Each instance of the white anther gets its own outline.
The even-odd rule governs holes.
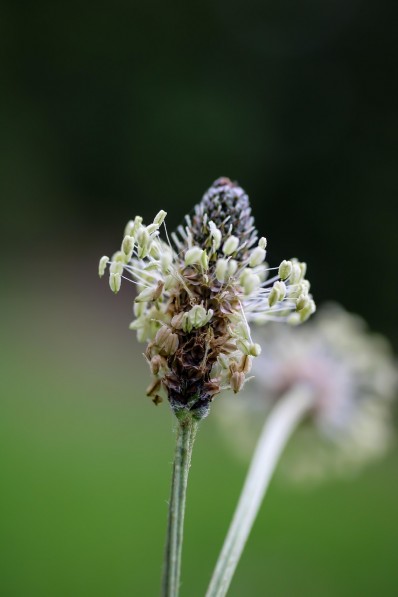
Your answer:
[[[243,282],[242,284],[246,295],[249,295],[259,288],[261,283],[260,279],[258,275],[251,273],[249,273],[243,277]]]
[[[225,242],[222,249],[224,254],[227,256],[233,254],[237,249],[239,245],[239,239],[235,236],[231,235]]]
[[[172,255],[168,250],[161,255],[160,262],[161,268],[163,273],[168,273],[170,266],[172,262]]]
[[[126,235],[123,240],[122,245],[122,250],[126,256],[131,256],[132,253],[134,248],[134,239],[132,236]]]
[[[203,250],[198,247],[194,247],[192,248],[187,250],[185,254],[185,264],[187,265],[191,265],[199,263],[201,260],[202,255],[202,251]]]
[[[301,269],[299,264],[300,263],[296,262],[292,264],[292,270],[290,276],[289,281],[291,285],[296,284],[297,284],[301,281],[302,277]]]
[[[265,249],[264,249],[260,247],[256,247],[256,248],[252,250],[249,263],[250,267],[255,267],[261,264],[265,259],[266,253]]]
[[[207,324],[210,320],[214,313],[212,309],[207,310],[201,305],[195,305],[188,313],[188,320],[190,324],[193,328],[199,328]]]
[[[258,246],[262,249],[266,249],[267,243],[267,239],[265,237],[261,237],[259,241]]]
[[[278,281],[276,282],[275,282],[271,290],[268,298],[268,302],[270,307],[274,306],[276,303],[281,301],[285,298],[286,294],[286,286],[283,281]]]
[[[123,272],[123,263],[119,261],[112,261],[110,265],[110,273],[113,274],[120,274],[120,276]]]
[[[236,272],[238,268],[238,262],[234,259],[230,259],[228,265],[228,276],[233,276]]]
[[[292,271],[292,265],[291,261],[283,260],[280,265],[278,273],[280,278],[285,281],[290,275]]]
[[[107,263],[108,265],[109,257],[107,256],[102,256],[99,262],[99,266],[98,271],[99,277],[102,277],[104,274],[106,269]]]
[[[315,302],[313,300],[309,300],[305,307],[301,309],[298,313],[300,317],[300,322],[304,322],[315,312],[316,308]]]
[[[220,230],[218,229],[213,221],[209,221],[210,234],[213,240],[212,245],[213,245],[213,249],[216,250],[220,247],[222,238],[222,234]]]
[[[200,262],[201,265],[204,270],[207,271],[209,263],[208,260],[207,252],[204,250],[203,250],[201,255]]]
[[[153,223],[159,227],[161,226],[165,219],[168,213],[163,210],[160,210],[156,216],[155,215],[154,221]]]
[[[250,355],[254,357],[258,357],[261,353],[261,346],[257,343],[253,343],[250,347]]]
[[[118,273],[110,273],[109,281],[109,285],[111,289],[115,294],[120,290],[121,284],[121,275]]]
[[[215,274],[218,281],[222,283],[226,280],[228,268],[228,261],[225,259],[218,259],[216,263]]]

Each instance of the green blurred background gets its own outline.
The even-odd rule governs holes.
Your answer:
[[[96,275],[97,257],[118,247],[125,222],[138,213],[148,220],[161,208],[168,211],[169,229],[176,225],[216,177],[225,175],[238,180],[250,194],[259,229],[268,237],[271,264],[294,255],[309,263],[309,276],[317,302],[332,298],[364,316],[375,330],[382,332],[398,347],[396,304],[398,145],[396,8],[393,3],[352,0],[282,2],[206,0],[200,3],[54,2],[40,0],[25,5],[4,0],[0,7],[0,29],[2,89],[0,97],[0,160],[2,268],[1,419],[1,559],[0,594],[6,597],[111,596],[152,596],[158,593],[174,437],[172,417],[166,405],[156,408],[144,396],[148,372],[132,333],[128,331],[133,296],[126,285],[116,298]],[[313,489],[288,485],[276,476],[232,586],[231,596],[394,596],[398,594],[397,543],[398,453],[396,449],[381,464],[373,465],[352,482],[331,482]],[[201,425],[193,461],[186,526],[182,596],[203,596],[246,469],[229,451],[212,416]]]

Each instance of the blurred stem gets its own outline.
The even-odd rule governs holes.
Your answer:
[[[187,484],[193,445],[198,423],[198,421],[190,416],[178,421],[176,448],[173,468],[171,494],[169,505],[168,522],[164,562],[162,589],[161,593],[162,597],[177,597],[179,593],[180,580],[181,557],[183,538],[183,531]]]
[[[280,399],[267,418],[256,447],[237,507],[209,586],[206,597],[222,597],[226,595],[235,571],[276,466],[284,448],[291,435],[313,404],[313,396],[308,387],[300,386],[286,394]]]

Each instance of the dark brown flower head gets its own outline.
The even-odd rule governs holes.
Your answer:
[[[204,246],[208,241],[210,235],[209,222],[213,222],[221,234],[224,241],[232,234],[240,239],[240,248],[235,257],[238,261],[248,256],[248,251],[256,242],[257,236],[248,196],[245,192],[236,182],[232,182],[229,178],[223,177],[216,180],[203,197],[200,203],[196,205],[191,216],[191,230],[194,243],[199,246]],[[220,246],[216,252],[215,258],[223,255]]]
[[[123,271],[129,273],[139,292],[135,300],[134,312],[136,317],[130,327],[137,330],[138,340],[149,343],[145,353],[154,378],[146,393],[158,404],[162,399],[161,395],[164,391],[177,417],[194,416],[199,419],[207,415],[212,398],[223,389],[231,388],[235,393],[240,391],[250,370],[252,358],[260,354],[260,346],[252,341],[249,321],[263,322],[271,319],[286,320],[296,324],[302,322],[314,311],[315,306],[308,292],[309,284],[305,279],[305,265],[295,260],[281,262],[277,275],[269,279],[265,256],[266,239],[262,237],[257,243],[257,235],[248,198],[243,189],[226,178],[219,178],[208,190],[201,201],[172,236],[176,248],[159,239],[159,229],[167,214],[161,210],[150,226],[144,226],[139,216],[127,224],[121,250],[114,254],[111,261],[105,256],[100,261],[100,276],[110,262],[110,286],[115,293],[119,290]]]

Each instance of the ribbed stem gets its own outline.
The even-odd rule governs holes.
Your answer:
[[[307,387],[298,387],[280,399],[266,421],[257,444],[237,507],[209,586],[206,597],[225,597],[240,558],[280,456],[290,436],[313,404],[313,396]]]
[[[178,421],[177,437],[172,479],[171,494],[169,506],[167,534],[164,561],[164,565],[162,586],[161,597],[177,597],[179,593],[182,544],[183,540],[183,531],[187,484],[192,452],[193,444],[198,424],[198,421],[191,417],[187,417]]]

